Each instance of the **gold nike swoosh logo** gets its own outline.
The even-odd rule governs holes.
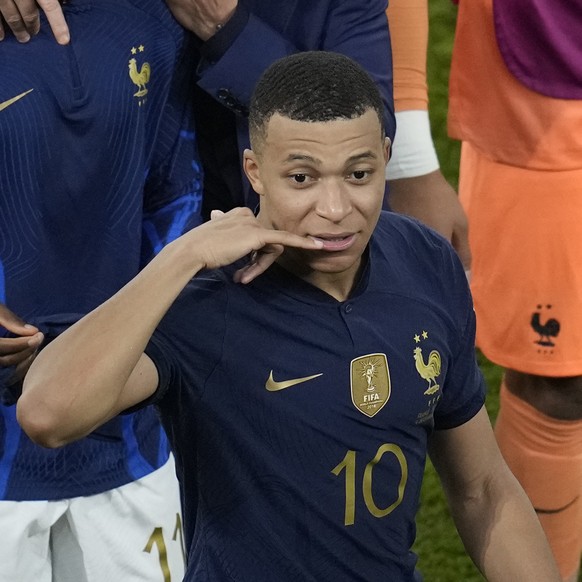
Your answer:
[[[271,370],[269,377],[266,382],[265,387],[268,391],[279,391],[316,378],[323,375],[322,373],[317,374],[305,377],[288,380],[279,382],[274,380],[273,375],[273,371]]]
[[[34,90],[35,89],[31,89],[29,90],[24,92],[19,95],[16,96],[1,103],[0,104],[0,111],[4,110],[5,109],[19,100]]]

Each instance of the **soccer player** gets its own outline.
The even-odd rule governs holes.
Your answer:
[[[500,392],[500,412],[494,429],[503,455],[531,499],[550,542],[564,580],[577,581],[582,551],[582,280],[579,273],[582,260],[582,90],[582,1],[559,3],[541,0],[533,11],[528,0],[460,0],[450,80],[449,134],[462,141],[459,193],[469,217],[470,244],[473,252],[472,285],[477,316],[477,344],[491,361],[506,368]]]
[[[179,490],[168,442],[153,407],[112,419],[82,440],[52,452],[32,443],[16,422],[15,405],[20,380],[34,352],[125,285],[163,244],[200,222],[201,174],[197,158],[191,116],[191,69],[180,64],[190,58],[183,31],[160,0],[143,0],[132,2],[76,0],[63,7],[75,41],[64,47],[56,44],[46,25],[32,43],[21,45],[9,34],[0,46],[0,304],[0,325],[4,328],[0,338],[0,365],[9,366],[0,379],[3,403],[0,407],[0,575],[2,582],[29,581],[159,581],[180,578],[184,571]]]
[[[188,561],[186,580],[285,581],[310,580],[418,580],[413,552],[414,524],[427,450],[438,468],[465,546],[488,580],[556,582],[559,578],[547,543],[529,501],[501,458],[484,406],[484,384],[474,357],[474,315],[464,272],[455,252],[444,239],[407,217],[381,211],[389,143],[382,126],[383,104],[374,82],[354,61],[336,53],[304,52],[279,60],[266,71],[255,91],[250,111],[251,149],[244,153],[245,172],[261,199],[258,218],[248,208],[213,214],[213,219],[166,246],[126,287],[51,343],[32,364],[18,407],[18,419],[32,438],[54,448],[81,437],[119,413],[155,402],[172,443],[183,490]]]
[[[293,0],[256,0],[240,2],[236,0],[165,0],[178,21],[195,35],[198,53],[191,66],[196,68],[196,122],[201,159],[205,168],[203,215],[207,219],[211,209],[219,208],[225,210],[244,205],[254,209],[258,202],[258,197],[241,171],[243,150],[248,148],[248,109],[251,93],[258,79],[268,65],[286,55],[305,50],[324,50],[342,53],[359,62],[373,77],[380,89],[386,110],[384,119],[387,135],[392,138],[394,134],[390,37],[385,12],[387,0]],[[17,0],[0,0],[0,8],[22,40],[26,41],[38,28],[38,7],[46,11],[58,41],[67,43],[70,36],[56,0],[31,0],[18,0],[18,9],[14,4]],[[3,2],[11,8],[10,13],[2,6]]]

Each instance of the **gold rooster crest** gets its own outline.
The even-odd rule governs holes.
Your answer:
[[[140,98],[148,94],[148,90],[146,86],[150,79],[151,72],[151,68],[148,62],[143,63],[139,71],[138,70],[136,58],[131,58],[128,63],[129,71],[129,76],[134,85],[136,85],[138,89],[134,96]],[[140,47],[140,53],[141,51],[142,47]]]
[[[417,371],[421,377],[428,382],[428,386],[424,393],[426,395],[431,395],[438,391],[440,387],[436,382],[436,378],[441,374],[441,357],[438,351],[434,350],[431,351],[428,356],[428,361],[426,364],[424,361],[421,347],[417,347],[413,349],[415,365]]]
[[[376,415],[385,405],[391,395],[391,383],[387,359],[384,353],[374,353],[357,358],[351,361],[351,391],[352,401],[357,410],[369,417]]]

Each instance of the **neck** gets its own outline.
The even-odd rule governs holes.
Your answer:
[[[363,266],[366,263],[362,260],[347,271],[337,272],[323,272],[309,268],[303,262],[295,261],[289,253],[285,253],[278,259],[277,263],[291,273],[323,291],[335,299],[340,302],[346,301],[350,296],[353,290],[360,278]]]

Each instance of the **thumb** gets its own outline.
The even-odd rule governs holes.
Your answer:
[[[3,304],[0,304],[0,326],[4,327],[7,330],[18,335],[25,336],[32,336],[40,331],[36,327],[26,323]]]
[[[214,210],[212,210],[210,214],[210,219],[213,220],[218,220],[223,217],[225,213],[223,211],[216,209]]]

